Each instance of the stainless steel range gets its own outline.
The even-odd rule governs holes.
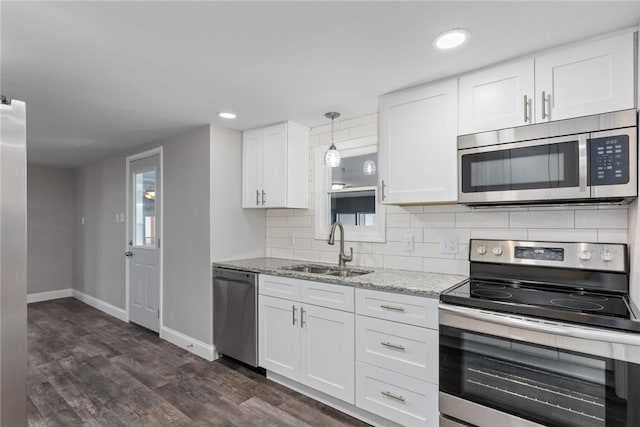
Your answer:
[[[637,310],[629,298],[629,271],[627,246],[622,244],[576,243],[487,240],[470,240],[470,279],[440,296],[440,409],[443,425],[512,426],[640,426],[640,323]]]

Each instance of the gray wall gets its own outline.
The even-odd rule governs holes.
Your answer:
[[[74,215],[74,206],[75,178],[73,169],[28,165],[27,172],[27,192],[28,214],[27,222],[28,238],[28,253],[27,288],[29,294],[72,288],[73,256]]]
[[[167,327],[209,344],[212,343],[210,315],[212,308],[210,277],[209,155],[210,134],[207,126],[160,142],[163,147],[164,178],[163,189],[164,202],[163,211],[164,215],[163,304],[163,324]]]
[[[218,260],[265,256],[265,210],[246,210],[241,208],[241,136],[239,132],[207,125],[186,133],[147,145],[136,150],[80,169],[76,172],[75,235],[73,288],[123,309],[126,304],[125,260],[126,242],[125,224],[115,222],[116,214],[125,212],[126,200],[126,155],[135,153],[159,146],[163,147],[163,253],[163,326],[174,330],[208,344],[212,344],[211,259]]]
[[[76,192],[75,215],[73,288],[125,310],[125,224],[116,222],[116,214],[124,213],[126,204],[125,189],[126,181],[125,156],[121,155],[78,169],[76,173],[75,188]]]

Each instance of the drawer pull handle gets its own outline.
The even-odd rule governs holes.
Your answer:
[[[399,401],[404,402],[405,402],[405,398],[402,396],[391,393],[393,392],[387,391],[381,391],[381,394]]]
[[[292,323],[295,327],[297,320],[296,316],[297,310],[295,306],[296,305],[292,305]]]
[[[390,310],[401,312],[404,312],[405,310],[403,307],[390,305],[382,304],[384,305],[380,305],[380,307],[385,309]]]
[[[403,351],[405,351],[405,347],[401,345],[397,344],[394,344],[390,342],[381,342],[381,345],[391,348]]]
[[[303,307],[301,307],[301,314],[300,318],[301,322],[301,327],[304,327],[306,322],[305,321],[305,312]]]

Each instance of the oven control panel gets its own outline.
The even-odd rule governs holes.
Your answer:
[[[627,245],[623,244],[588,243],[566,242],[547,242],[477,239],[471,239],[469,260],[473,262],[483,262],[507,264],[514,264],[548,266],[555,267],[627,272]]]

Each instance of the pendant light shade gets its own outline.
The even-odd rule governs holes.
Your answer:
[[[335,145],[334,128],[334,119],[340,117],[340,113],[336,112],[328,112],[324,116],[332,120],[331,125],[332,123],[331,137],[332,143],[325,155],[325,164],[329,167],[338,167],[340,164],[340,155]]]

